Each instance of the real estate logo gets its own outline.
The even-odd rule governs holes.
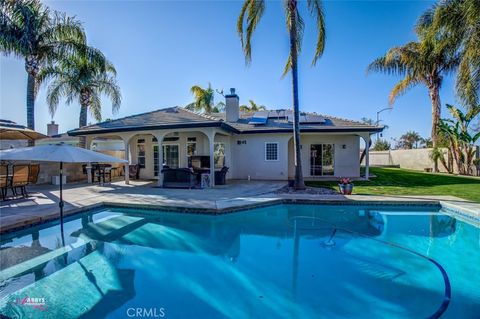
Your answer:
[[[162,308],[146,308],[138,307],[136,308],[132,307],[127,309],[127,316],[131,318],[163,318],[167,315],[166,314],[165,308],[161,307]]]
[[[41,298],[35,297],[30,297],[27,295],[23,298],[19,298],[17,297],[13,303],[12,301],[13,304],[30,307],[41,311],[46,311],[47,309],[46,305],[46,301],[44,297],[39,297]]]

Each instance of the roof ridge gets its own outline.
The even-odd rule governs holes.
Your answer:
[[[108,121],[104,121],[82,127],[76,128],[78,129],[83,128],[87,128],[93,126],[100,125],[105,123],[109,123],[126,119],[130,118],[144,115],[158,112],[163,111],[168,109],[177,108],[181,108],[178,106],[171,106],[173,107],[168,107],[142,113],[130,115],[123,117],[115,119],[112,119]]]
[[[187,112],[203,117],[210,120],[220,121],[224,121],[222,119],[214,118],[216,117],[207,114],[198,112],[194,112],[193,110],[190,110],[184,107],[177,107]]]

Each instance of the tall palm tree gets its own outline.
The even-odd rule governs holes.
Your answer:
[[[56,112],[60,99],[65,97],[67,105],[77,100],[81,107],[79,121],[79,127],[87,126],[87,113],[89,111],[97,121],[101,121],[101,94],[105,95],[111,99],[113,112],[117,112],[121,103],[121,96],[120,89],[116,81],[116,71],[111,62],[107,60],[99,50],[92,48],[87,48],[54,65],[50,65],[40,70],[39,77],[42,81],[49,78],[53,78],[53,82],[49,85],[47,95],[47,102],[49,106],[49,110],[52,115]],[[80,147],[85,147],[85,138],[80,138]]]
[[[195,101],[191,103],[186,106],[187,109],[199,112],[204,112],[208,114],[213,113],[217,113],[223,110],[225,106],[225,103],[221,102],[214,104],[215,91],[212,87],[210,83],[207,88],[203,88],[198,85],[191,86],[191,92],[194,96]]]
[[[457,75],[456,86],[457,94],[467,107],[474,107],[478,105],[480,85],[480,1],[476,0],[445,0],[440,1],[429,10],[424,13],[417,24],[417,30],[430,32],[431,36],[440,35],[453,46],[455,50],[459,53],[460,59]]]
[[[252,100],[250,98],[249,103],[250,106],[246,105],[241,105],[240,107],[240,111],[245,112],[255,112],[259,111],[266,110],[266,107],[263,105],[259,105]]]
[[[25,59],[25,68],[28,77],[27,84],[27,97],[26,101],[27,113],[27,126],[31,129],[35,129],[34,115],[36,94],[40,83],[37,76],[40,68],[45,64],[63,60],[66,56],[86,43],[84,31],[80,23],[74,19],[50,10],[41,4],[39,0],[0,0],[0,51],[7,55],[11,54]]]
[[[289,43],[290,53],[283,73],[284,77],[290,70],[292,75],[293,106],[294,114],[293,132],[294,140],[295,164],[295,180],[294,185],[295,189],[305,189],[302,171],[301,160],[299,116],[298,81],[298,71],[297,64],[302,42],[304,27],[304,22],[300,14],[298,6],[300,1],[294,0],[285,0],[284,5],[286,24],[289,35]],[[251,62],[251,41],[252,35],[260,21],[265,9],[265,0],[245,0],[241,9],[237,24],[237,30],[240,37],[247,64]],[[312,65],[315,65],[317,61],[323,53],[325,45],[325,28],[324,17],[321,0],[307,0],[307,6],[310,13],[316,21],[316,27],[318,34]]]
[[[410,42],[403,46],[390,49],[384,56],[377,59],[368,66],[368,72],[382,72],[387,74],[403,76],[403,79],[396,84],[391,91],[389,97],[389,101],[392,106],[398,96],[403,94],[413,87],[422,84],[427,87],[431,103],[432,113],[432,119],[431,136],[434,146],[438,143],[438,137],[437,126],[439,122],[441,111],[440,90],[443,80],[443,75],[447,74],[452,71],[457,67],[459,59],[456,55],[452,53],[451,47],[446,43],[440,40],[433,38],[421,36],[421,42]]]

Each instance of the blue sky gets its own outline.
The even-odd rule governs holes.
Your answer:
[[[74,15],[83,22],[90,44],[102,50],[118,69],[118,81],[122,89],[123,101],[119,114],[112,115],[110,101],[103,100],[103,118],[115,118],[191,102],[190,87],[195,84],[207,86],[210,81],[215,88],[236,88],[242,104],[252,99],[271,108],[291,107],[291,77],[280,78],[288,53],[288,40],[281,1],[268,1],[265,14],[253,38],[253,61],[249,68],[245,66],[239,39],[236,33],[236,21],[242,3],[238,1],[180,1],[176,2],[154,1],[46,1],[51,8]],[[375,118],[376,111],[388,106],[388,92],[399,78],[378,74],[365,75],[366,66],[375,58],[385,53],[388,48],[414,40],[414,24],[423,11],[431,6],[433,2],[423,1],[325,1],[324,5],[327,33],[326,51],[316,67],[311,66],[316,35],[313,20],[309,18],[303,2],[302,11],[306,27],[299,67],[300,105],[302,110],[352,119]],[[408,130],[418,131],[423,136],[429,136],[431,119],[430,104],[426,88],[418,87],[398,99],[392,112],[383,112],[381,117],[390,128],[384,133],[385,138],[397,137]],[[26,124],[25,98],[26,76],[22,61],[13,57],[0,57],[0,117]],[[60,124],[61,132],[78,126],[79,104],[67,105],[61,104],[53,119]],[[47,123],[51,120],[45,101],[45,86],[36,99],[36,129],[45,133]],[[446,78],[441,93],[442,103],[456,103],[452,78]],[[447,115],[444,106],[443,115]]]

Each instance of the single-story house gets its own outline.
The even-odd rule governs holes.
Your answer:
[[[226,97],[225,113],[199,114],[181,107],[172,107],[86,126],[67,132],[72,136],[86,136],[88,149],[98,139],[115,139],[123,141],[125,148],[125,157],[132,164],[140,164],[140,179],[158,179],[160,185],[162,181],[161,163],[171,168],[181,168],[190,167],[219,169],[224,166],[230,167],[226,179],[284,180],[293,179],[294,175],[293,112],[289,110],[275,110],[246,113],[240,112],[238,96],[233,88]],[[305,179],[341,177],[360,178],[360,138],[368,142],[370,135],[383,131],[383,126],[374,126],[355,121],[320,115],[313,113],[302,113],[300,117],[302,166]],[[366,178],[368,178],[368,151],[367,160]]]

